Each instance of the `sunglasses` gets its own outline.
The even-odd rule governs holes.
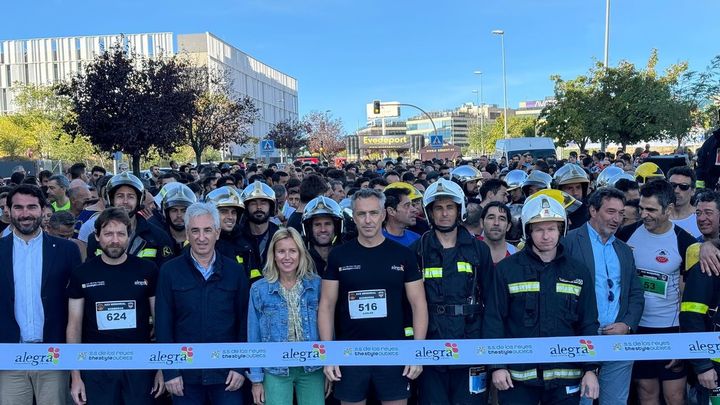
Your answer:
[[[671,183],[674,189],[679,187],[681,189],[679,190],[685,191],[689,190],[691,186],[688,184],[675,183]]]

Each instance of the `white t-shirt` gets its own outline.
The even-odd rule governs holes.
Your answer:
[[[95,232],[95,222],[99,215],[94,215],[85,222],[80,228],[78,236],[78,240],[85,242],[87,245],[89,236]]]
[[[644,290],[645,306],[639,325],[646,327],[661,328],[679,326],[680,278],[681,274],[682,256],[678,250],[678,243],[677,236],[673,228],[662,234],[655,234],[648,232],[644,225],[640,225],[626,243],[632,248],[638,275]]]
[[[697,225],[696,213],[692,213],[691,215],[683,219],[670,219],[673,223],[679,226],[696,238],[700,237],[702,235]]]

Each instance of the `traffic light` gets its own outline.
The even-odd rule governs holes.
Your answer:
[[[378,114],[380,114],[380,101],[378,100],[374,100],[373,103],[373,113],[377,115]]]

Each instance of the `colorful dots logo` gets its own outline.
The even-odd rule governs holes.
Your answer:
[[[312,347],[313,352],[315,352],[320,360],[325,360],[326,358],[326,350],[324,345],[323,344],[315,343]]]
[[[181,348],[181,352],[185,357],[186,358],[186,362],[191,363],[192,363],[194,354],[193,355],[193,351],[192,347],[188,346],[184,346],[182,347]]]
[[[594,356],[595,354],[594,345],[593,345],[591,340],[581,339],[579,340],[580,344],[585,348],[586,348],[589,355]]]
[[[459,358],[459,351],[458,347],[456,343],[446,342],[445,345],[445,349],[448,353],[450,355],[455,359]]]
[[[49,347],[48,350],[48,358],[53,364],[57,364],[59,363],[60,355],[60,348],[53,347]]]

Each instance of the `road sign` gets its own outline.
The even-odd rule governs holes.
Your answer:
[[[274,153],[275,149],[274,141],[272,140],[261,140],[260,146],[261,152],[266,154],[270,154]]]
[[[430,138],[430,146],[433,148],[442,148],[443,146],[443,136],[441,135],[431,135]]]

